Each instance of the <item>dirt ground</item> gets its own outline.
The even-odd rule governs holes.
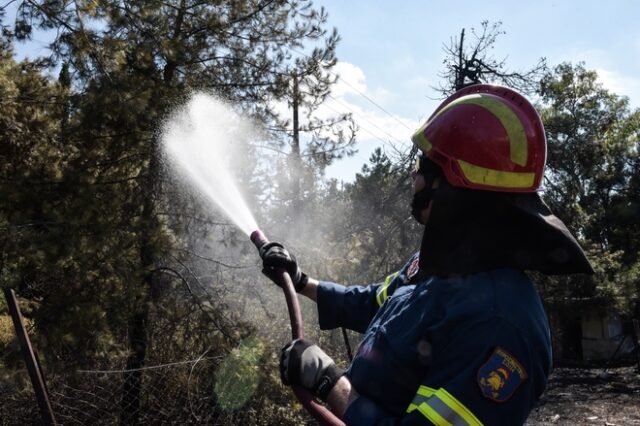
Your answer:
[[[629,367],[610,368],[606,371],[602,368],[585,369],[573,368],[557,368],[553,371],[546,391],[540,401],[537,408],[532,412],[526,424],[527,426],[550,425],[580,425],[578,424],[613,426],[640,425],[640,376],[637,366]]]

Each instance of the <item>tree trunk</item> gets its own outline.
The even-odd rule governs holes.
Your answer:
[[[152,241],[153,235],[158,229],[158,223],[154,210],[154,204],[156,193],[156,180],[158,168],[157,142],[154,138],[152,142],[148,176],[142,189],[143,204],[141,225],[139,230],[140,246],[140,267],[143,272],[142,287],[137,295],[133,315],[129,318],[128,335],[130,354],[127,359],[126,370],[124,377],[123,393],[121,403],[121,424],[129,426],[139,424],[141,390],[142,384],[142,371],[145,361],[148,344],[148,328],[149,307],[153,300],[154,282],[154,276],[152,272],[156,256]]]
[[[293,83],[292,105],[293,113],[293,126],[292,147],[290,157],[289,173],[291,181],[291,212],[292,228],[297,233],[299,229],[298,217],[301,211],[302,205],[302,187],[301,182],[303,177],[302,162],[299,135],[299,92],[297,76],[293,76]]]
[[[464,52],[463,48],[464,42],[465,29],[463,28],[461,32],[459,47],[458,58],[459,63],[455,79],[455,91],[459,90],[463,88],[465,84],[464,80],[465,78],[465,73],[466,65],[464,56]]]

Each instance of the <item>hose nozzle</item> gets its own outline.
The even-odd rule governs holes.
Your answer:
[[[250,234],[250,239],[254,244],[259,251],[265,244],[269,243],[269,241],[265,235],[261,230],[256,230]]]
[[[289,275],[283,268],[277,268],[276,272],[279,285],[283,289],[288,308],[291,325],[293,339],[304,338],[302,319],[297,296]],[[316,402],[312,394],[307,390],[297,386],[293,386],[293,390],[297,398],[313,417],[319,420],[321,425],[332,426],[344,426],[344,423],[326,408]],[[269,243],[269,240],[261,230],[255,230],[250,235],[250,239],[259,251],[265,245]]]

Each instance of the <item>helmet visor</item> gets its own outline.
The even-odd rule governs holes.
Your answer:
[[[413,169],[414,172],[421,175],[426,178],[433,178],[441,176],[442,172],[439,166],[431,160],[423,153],[420,153],[416,156],[416,160]]]

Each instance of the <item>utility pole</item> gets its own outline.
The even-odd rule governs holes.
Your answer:
[[[301,212],[302,203],[302,189],[301,185],[302,175],[302,160],[300,146],[299,112],[300,98],[298,76],[294,74],[292,77],[292,96],[293,124],[292,143],[290,157],[289,173],[291,181],[291,192],[292,202],[291,217],[294,223],[292,224],[297,231],[299,224],[296,216]]]

